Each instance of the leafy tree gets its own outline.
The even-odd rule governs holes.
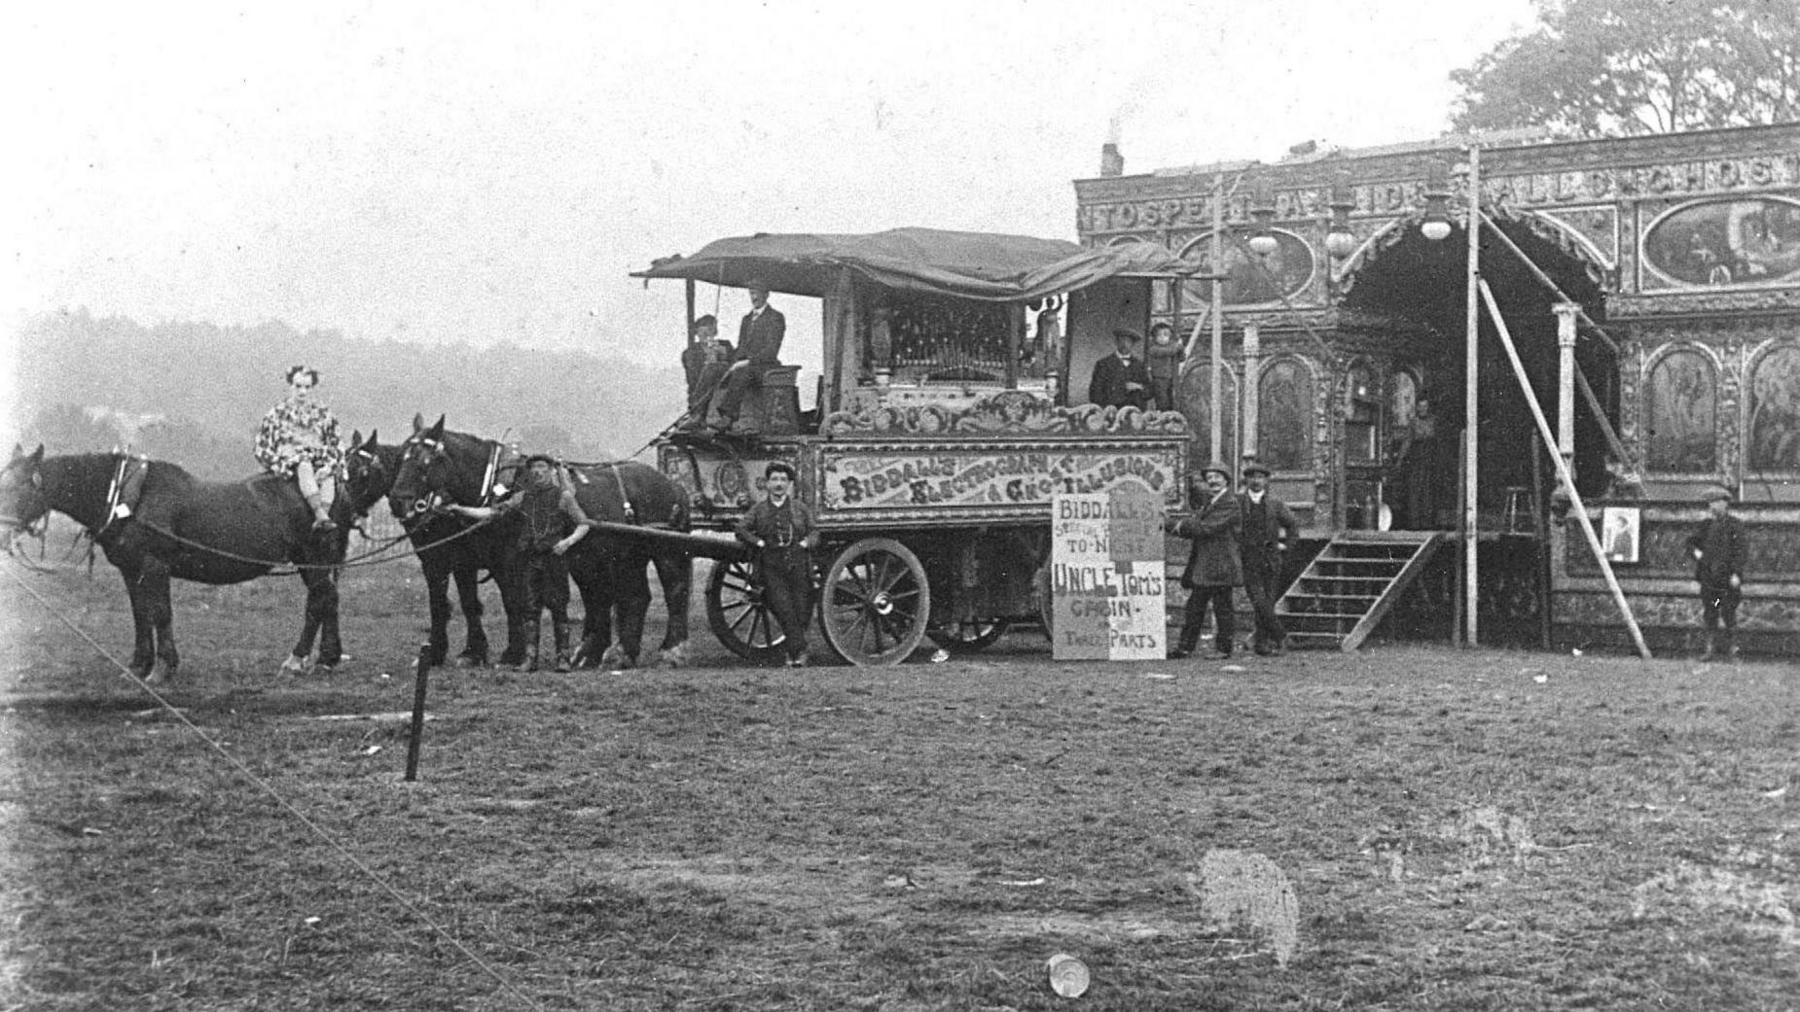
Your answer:
[[[1800,11],[1793,0],[1537,0],[1539,25],[1531,32],[1505,40],[1471,66],[1450,75],[1461,91],[1452,121],[1458,129],[1475,131],[1522,127],[1545,127],[1561,137],[1658,133],[1705,128],[1753,125],[1800,119]]]

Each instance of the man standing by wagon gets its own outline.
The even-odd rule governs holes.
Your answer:
[[[1287,636],[1286,630],[1275,609],[1284,570],[1284,559],[1288,541],[1298,537],[1299,524],[1290,507],[1278,497],[1269,493],[1270,468],[1258,461],[1249,461],[1241,468],[1247,488],[1239,497],[1244,519],[1240,542],[1244,587],[1253,609],[1254,623],[1253,648],[1256,655],[1267,656],[1281,653]]]
[[[1197,508],[1191,516],[1167,523],[1166,531],[1193,541],[1181,582],[1189,591],[1177,648],[1170,653],[1171,658],[1188,657],[1197,646],[1207,607],[1211,606],[1214,618],[1216,658],[1225,659],[1232,657],[1235,633],[1233,588],[1244,583],[1239,543],[1244,514],[1230,487],[1230,476],[1222,463],[1212,463],[1201,472],[1201,487],[1191,491]]]
[[[719,395],[715,402],[715,416],[708,421],[713,427],[740,432],[755,431],[738,417],[742,402],[749,388],[761,386],[764,373],[779,365],[779,353],[785,334],[785,316],[768,304],[769,288],[767,281],[756,279],[746,284],[752,307],[742,320],[734,359],[721,382]]]
[[[585,515],[572,490],[556,479],[557,462],[547,454],[534,454],[524,459],[525,470],[518,476],[516,489],[493,507],[474,507],[452,504],[449,508],[455,513],[482,521],[513,512],[521,516],[517,545],[524,562],[527,617],[524,627],[526,653],[518,668],[522,671],[538,671],[541,612],[550,612],[556,672],[571,671],[569,604],[569,569],[565,554],[588,534],[592,521]]]
[[[1687,548],[1695,561],[1707,644],[1702,659],[1709,660],[1721,655],[1734,658],[1739,651],[1735,640],[1736,614],[1741,598],[1742,576],[1746,550],[1743,522],[1729,512],[1732,496],[1726,488],[1714,486],[1701,496],[1708,506],[1708,516],[1698,531],[1687,540]]]
[[[804,667],[807,662],[807,628],[812,615],[812,573],[811,552],[820,539],[809,510],[793,498],[797,469],[783,461],[771,461],[764,470],[767,498],[755,504],[740,520],[735,529],[736,538],[756,552],[758,569],[769,609],[782,628],[788,667]]]

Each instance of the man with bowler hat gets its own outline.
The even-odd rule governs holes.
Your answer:
[[[1701,494],[1708,507],[1708,517],[1687,541],[1687,548],[1695,561],[1707,643],[1701,659],[1709,660],[1721,655],[1734,658],[1739,652],[1735,640],[1736,614],[1741,597],[1742,576],[1746,550],[1745,530],[1742,521],[1729,513],[1732,495],[1726,488],[1713,486]]]
[[[1244,589],[1253,609],[1254,621],[1253,648],[1257,655],[1265,656],[1282,653],[1287,633],[1275,609],[1284,567],[1283,561],[1288,541],[1298,537],[1299,526],[1295,515],[1286,503],[1268,491],[1270,471],[1266,465],[1250,459],[1241,468],[1247,490],[1238,496],[1243,512],[1243,524],[1240,541]]]
[[[742,318],[735,355],[720,385],[719,395],[715,403],[716,417],[708,420],[714,426],[741,433],[753,432],[755,428],[738,418],[742,401],[749,388],[761,386],[765,372],[780,365],[778,357],[785,334],[785,316],[768,304],[769,284],[761,279],[754,279],[745,284],[753,308]]]
[[[1194,512],[1186,518],[1168,521],[1166,531],[1194,541],[1180,583],[1191,591],[1186,601],[1178,645],[1170,654],[1171,658],[1186,658],[1196,648],[1208,604],[1212,607],[1215,626],[1215,657],[1227,660],[1233,653],[1235,626],[1233,588],[1244,583],[1239,541],[1243,525],[1243,511],[1230,488],[1230,476],[1223,463],[1213,462],[1201,471],[1199,487],[1189,489]]]
[[[783,461],[770,461],[765,470],[767,498],[755,504],[739,521],[735,530],[736,538],[756,552],[757,565],[769,610],[782,628],[788,667],[804,667],[807,662],[807,630],[811,616],[812,566],[810,553],[820,539],[809,510],[793,498],[797,469]]]
[[[1135,331],[1122,328],[1114,330],[1115,353],[1098,360],[1093,367],[1089,389],[1089,402],[1103,406],[1147,408],[1151,400],[1151,379],[1146,360],[1138,351],[1143,339]]]

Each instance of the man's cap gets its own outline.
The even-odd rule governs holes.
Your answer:
[[[1213,461],[1200,469],[1199,474],[1202,476],[1210,472],[1217,472],[1230,481],[1231,473],[1224,463],[1219,461]]]
[[[1272,473],[1267,465],[1255,460],[1246,460],[1239,471],[1243,476],[1260,475],[1267,477]]]
[[[765,467],[765,479],[778,473],[784,474],[792,480],[798,480],[797,469],[792,465],[784,461],[772,461]]]
[[[541,461],[554,467],[558,463],[555,457],[546,453],[533,453],[528,455],[524,459],[524,464],[528,467],[532,464]]]
[[[1703,490],[1700,496],[1701,501],[1709,503],[1715,501],[1732,501],[1734,497],[1730,491],[1722,486],[1712,485]]]
[[[711,314],[707,314],[695,319],[692,325],[693,332],[697,333],[706,328],[711,327],[716,329],[717,325],[717,321],[715,316]]]
[[[746,281],[744,286],[747,290],[750,289],[760,290],[767,292],[771,290],[768,282],[765,278],[759,277],[753,277]]]
[[[1134,331],[1126,328],[1118,328],[1113,330],[1113,336],[1117,339],[1121,339],[1128,340],[1134,343],[1141,343],[1142,339],[1141,335]]]

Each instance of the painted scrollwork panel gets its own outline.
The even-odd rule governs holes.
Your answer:
[[[1786,341],[1771,347],[1753,362],[1747,386],[1748,416],[1745,462],[1749,474],[1800,472],[1800,343]]]
[[[1656,358],[1651,366],[1643,392],[1644,441],[1649,472],[1661,474],[1715,474],[1718,468],[1719,375],[1711,357],[1694,347],[1674,347]]]
[[[1314,462],[1313,449],[1315,438],[1315,394],[1313,370],[1297,356],[1283,356],[1272,361],[1265,367],[1259,381],[1257,442],[1259,457],[1276,472],[1308,471]]]

